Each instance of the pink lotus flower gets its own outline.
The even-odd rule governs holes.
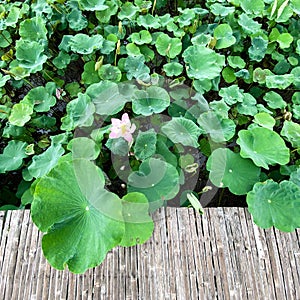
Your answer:
[[[113,138],[111,139],[123,137],[129,144],[131,144],[133,140],[132,134],[135,130],[136,128],[135,124],[131,124],[129,117],[127,113],[123,113],[121,120],[114,118],[111,119],[112,125],[110,129],[110,131],[109,138]]]

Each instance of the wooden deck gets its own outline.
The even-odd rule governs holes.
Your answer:
[[[168,208],[157,213],[155,233],[152,239],[143,245],[130,248],[117,248],[110,252],[102,265],[81,275],[75,275],[65,271],[57,271],[50,267],[42,255],[40,242],[41,235],[31,221],[29,211],[0,212],[0,299],[20,299],[24,300],[59,299],[109,299],[126,300],[145,299],[199,299],[203,300],[220,299],[265,299],[269,300],[278,299],[300,299],[300,253],[299,238],[300,230],[289,234],[272,229],[262,230],[254,225],[248,212],[240,208],[216,208],[206,209],[203,218],[190,209]]]

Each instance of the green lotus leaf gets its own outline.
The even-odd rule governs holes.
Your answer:
[[[132,101],[132,106],[133,112],[137,114],[141,114],[145,116],[149,116],[155,113],[160,113],[166,109],[170,104],[170,97],[168,93],[165,89],[159,87],[153,86],[151,86],[144,90],[140,90],[136,92]]]
[[[44,48],[44,47],[35,41],[30,41],[20,40],[16,42],[16,57],[18,62],[18,66],[25,69],[29,73],[34,73],[42,70],[43,66],[47,59],[47,56],[43,54]],[[27,50],[30,49],[30,51]]]
[[[248,93],[244,93],[243,96],[243,101],[237,105],[237,109],[240,114],[248,115],[253,116],[257,113],[256,100],[252,95]]]
[[[284,109],[287,105],[287,104],[279,94],[273,91],[270,91],[265,94],[263,98],[267,103],[270,108],[277,109]]]
[[[202,33],[201,34],[195,35],[191,40],[192,44],[195,45],[206,46],[210,43],[211,39],[211,35]]]
[[[21,101],[21,102],[14,105],[11,110],[9,118],[9,122],[13,125],[21,127],[25,125],[31,118],[31,116],[33,113],[33,104],[32,104],[29,102],[25,101]]]
[[[130,2],[125,2],[121,7],[120,11],[118,15],[118,17],[121,21],[122,20],[126,18],[130,20],[135,19],[135,16],[139,9],[138,7],[134,6],[134,4]]]
[[[126,58],[125,65],[125,70],[127,71],[126,75],[129,80],[133,79],[131,78],[142,79],[146,77],[149,77],[150,70],[148,66],[145,65],[145,59],[144,55],[140,55],[138,56],[129,56]]]
[[[249,55],[250,59],[255,61],[260,62],[265,56],[267,50],[268,44],[268,40],[265,40],[263,37],[259,36],[258,37],[254,37],[251,42],[251,46],[248,50]]]
[[[290,181],[294,183],[300,188],[300,169],[298,165],[298,168],[290,174]]]
[[[56,144],[52,143],[52,145],[44,152],[42,154],[33,156],[32,161],[28,168],[28,171],[32,178],[39,178],[43,176],[49,172],[57,163],[59,159],[65,152],[65,151],[61,144]]]
[[[276,120],[269,114],[265,112],[260,112],[254,116],[254,118],[253,122],[261,126],[269,129],[272,130],[276,123]]]
[[[139,17],[137,19],[137,23],[138,25],[143,27],[147,29],[152,28],[156,29],[160,28],[159,18],[157,17],[155,17],[150,14],[145,14],[147,15],[139,15]]]
[[[274,226],[281,231],[290,232],[296,228],[300,227],[300,212],[299,208],[300,202],[300,187],[289,181],[284,181],[279,184],[272,180],[268,180],[261,183],[256,183],[252,191],[248,193],[247,197],[248,211],[252,214],[254,222],[259,226],[263,228],[267,228]]]
[[[79,9],[73,8],[67,16],[66,18],[69,23],[70,28],[76,31],[78,31],[82,30],[88,26],[88,21],[87,19],[82,13]]]
[[[72,153],[72,158],[74,159],[83,158],[89,160],[94,160],[98,157],[100,153],[100,149],[98,145],[91,139],[86,137],[76,137],[71,140],[67,146],[67,149],[71,151]]]
[[[38,112],[47,112],[51,109],[50,108],[56,104],[56,99],[49,90],[49,85],[48,88],[42,86],[31,89],[28,93],[24,98],[24,100],[28,101],[34,105],[34,110]]]
[[[290,159],[290,155],[289,150],[286,146],[284,140],[275,132],[269,129],[259,127],[248,130],[243,130],[239,131],[238,136],[237,142],[241,148],[240,155],[244,158],[251,158],[256,165],[264,168],[269,169],[268,165],[273,165],[277,164],[284,165],[288,163]]]
[[[293,10],[296,14],[300,14],[300,1],[298,0],[291,0],[289,4]]]
[[[207,111],[209,112],[202,113],[198,119],[197,121],[203,133],[208,134],[212,140],[213,141],[219,143],[217,142],[222,142],[230,140],[234,135],[236,126],[233,120],[229,119],[224,119],[219,116],[215,112],[211,111]]]
[[[135,32],[130,35],[130,37],[132,42],[138,45],[148,44],[152,42],[152,37],[149,31],[145,30],[141,30],[140,32]]]
[[[216,49],[220,49],[227,48],[235,44],[236,40],[237,39],[233,36],[233,32],[231,27],[227,24],[219,24],[214,30],[214,37],[217,41],[216,46],[215,44]]]
[[[113,154],[120,156],[128,156],[129,150],[129,146],[127,141],[122,137],[120,138],[108,139],[108,140],[105,145]]]
[[[117,1],[115,0],[111,0],[113,1],[105,1],[105,5],[108,7],[104,10],[98,11],[96,11],[96,16],[97,20],[101,23],[109,23],[112,16],[114,16],[117,12],[119,7]]]
[[[183,28],[183,27],[191,25],[192,21],[194,20],[196,15],[194,10],[189,8],[186,8],[183,10],[179,8],[179,10],[181,14],[177,17],[175,17],[175,19],[179,25],[179,27]]]
[[[0,105],[0,119],[7,119],[10,114],[11,108],[6,106],[7,105]]]
[[[211,12],[216,16],[226,17],[228,15],[234,13],[235,9],[234,7],[229,7],[221,5],[223,4],[217,3],[215,3],[210,6],[210,8]]]
[[[247,14],[243,13],[240,16],[239,14],[238,23],[238,24],[242,27],[245,32],[245,33],[250,34],[254,34],[259,32],[261,28],[262,25],[248,16]]]
[[[13,140],[9,141],[7,145],[4,149],[2,154],[0,154],[0,173],[4,173],[7,171],[12,171],[17,169],[21,167],[23,163],[23,159],[27,157],[26,150],[26,146],[27,148],[28,144],[24,142]]]
[[[0,36],[0,48],[5,48],[9,46],[12,42],[12,38],[9,31],[5,30],[3,30]]]
[[[144,132],[140,131],[139,132],[135,142],[134,149],[135,156],[140,160],[144,160],[151,157],[155,153],[156,149],[157,136],[155,131],[152,129]]]
[[[109,7],[104,3],[107,1],[103,0],[78,0],[79,7],[83,9],[83,10],[92,11],[101,11],[106,9]]]
[[[195,79],[203,80],[208,79],[213,79],[219,76],[222,70],[223,66],[225,66],[225,56],[217,53],[211,49],[198,45],[194,45],[187,48],[183,53],[183,57],[185,62],[187,66],[187,73],[190,78]]]
[[[292,103],[295,105],[300,105],[300,92],[295,92],[292,97]]]
[[[198,139],[201,133],[201,131],[197,125],[192,121],[188,119],[180,117],[177,117],[173,118],[164,125],[163,125],[161,129],[164,134],[174,143],[179,143],[185,146],[189,146],[197,148],[199,146],[198,141]]]
[[[30,126],[33,126],[37,128],[49,129],[53,129],[56,123],[56,118],[45,115],[39,115],[34,117],[33,117],[30,122]]]
[[[295,75],[294,76],[294,80],[293,82],[294,86],[298,89],[300,89],[300,66],[298,67],[296,67],[291,70],[291,74]],[[298,63],[298,58],[297,60],[297,65]],[[299,103],[300,105],[300,102]]]
[[[129,56],[137,56],[141,55],[140,48],[136,45],[134,43],[130,43],[126,45],[126,50]]]
[[[250,74],[248,70],[247,69],[243,69],[241,70],[240,70],[234,73],[234,75],[238,78],[243,78],[245,81],[250,79]]]
[[[119,82],[121,80],[122,76],[122,74],[119,68],[111,65],[109,64],[105,64],[107,65],[102,65],[98,72],[99,76],[102,80],[107,80],[115,82]]]
[[[157,209],[163,205],[165,201],[172,199],[176,196],[179,191],[179,174],[174,166],[162,160],[154,158],[150,158],[144,161],[143,161],[139,168],[139,170],[129,175],[128,180],[128,192],[137,192],[141,193],[145,195],[149,202],[149,210],[152,212]]]
[[[180,75],[183,71],[183,67],[180,63],[174,62],[170,62],[172,63],[168,63],[163,66],[163,69],[166,73],[166,75],[172,77],[172,76],[176,76]]]
[[[293,105],[292,112],[293,112],[293,116],[296,120],[300,120],[300,105]]]
[[[62,121],[61,130],[71,131],[77,127],[87,127],[92,125],[94,120],[93,115],[95,111],[95,107],[91,100],[89,96],[85,94],[79,93],[77,98],[73,100],[68,103],[66,108],[67,114],[60,120]]]
[[[262,0],[240,0],[240,3],[242,8],[246,13],[251,15],[252,14],[258,16],[258,15],[262,15],[264,10],[264,1]]]
[[[72,37],[69,42],[70,47],[73,52],[81,54],[90,54],[95,50],[97,50],[101,48],[103,44],[103,38],[100,34],[89,36],[85,34],[79,33]]]
[[[282,35],[281,33],[277,39],[278,44],[279,42],[279,47],[282,49],[289,48],[291,44],[293,41],[293,36],[291,34],[287,33],[282,33]]]
[[[85,84],[89,85],[94,83],[98,83],[100,81],[100,77],[99,76],[98,71],[95,70],[95,61],[88,61],[84,66],[84,71],[81,76],[82,76],[82,79]]]
[[[246,194],[248,192],[252,189],[254,184],[259,181],[260,172],[260,168],[254,165],[251,160],[242,158],[238,153],[235,153],[228,149],[222,149],[220,148],[213,151],[207,162],[207,170],[210,171],[209,178],[214,185],[218,187],[228,187],[233,194],[240,195]]]
[[[182,44],[179,38],[170,38],[167,34],[163,33],[161,33],[158,37],[155,44],[157,50],[159,54],[160,54],[163,56],[167,56],[171,58],[175,58],[181,52],[182,48]]]
[[[285,89],[293,83],[294,79],[294,75],[292,74],[286,74],[284,75],[272,75],[266,76],[266,85],[268,88],[272,88]]]
[[[71,272],[78,273],[83,273],[89,268],[99,265],[104,259],[107,252],[120,243],[123,237],[125,231],[122,213],[122,206],[121,201],[118,196],[104,189],[104,176],[100,169],[87,160],[79,159],[72,161],[68,161],[60,163],[50,171],[51,172],[39,180],[34,191],[34,199],[31,208],[31,212],[32,220],[41,231],[47,233],[43,236],[42,243],[43,253],[51,265],[57,269],[62,271],[67,265]]]
[[[148,200],[143,194],[134,192],[133,193],[129,193],[122,198],[122,212],[125,224],[125,233],[123,238],[121,242],[120,241],[120,246],[126,247],[133,246],[137,244],[141,244],[145,242],[150,238],[152,234],[154,229],[154,225],[153,221],[148,212],[149,208]]]
[[[258,82],[260,84],[265,84],[266,82],[266,77],[273,74],[272,73],[269,69],[265,69],[257,68],[253,71],[253,80],[254,82]]]
[[[219,94],[226,103],[231,106],[236,103],[238,102],[242,102],[243,100],[243,96],[242,91],[243,90],[239,89],[238,85],[232,85],[230,86],[225,88],[221,88],[219,92]]]
[[[294,148],[300,148],[300,126],[299,124],[292,121],[286,121],[288,120],[284,121],[283,127],[280,133],[282,136],[286,138],[286,140],[290,142]]]
[[[228,56],[227,59],[229,65],[233,68],[237,68],[241,69],[245,68],[246,64],[246,62],[239,56]]]
[[[235,73],[233,69],[230,67],[225,67],[222,71],[222,76],[226,82],[227,83],[233,83],[236,79],[236,77],[234,73]]]
[[[4,77],[1,73],[0,75],[0,88],[4,86],[5,86],[6,83],[10,78],[11,80],[11,76],[9,75],[5,75]]]
[[[86,93],[92,100],[95,106],[95,110],[97,114],[102,115],[113,115],[119,112],[123,109],[127,99],[120,93],[119,89],[118,84],[110,81],[105,80],[91,85],[87,88]]]
[[[71,56],[67,53],[62,50],[62,51],[59,52],[58,56],[55,57],[52,61],[56,68],[61,69],[65,69],[71,61]]]
[[[46,25],[44,19],[40,16],[38,16],[33,18],[25,20],[20,23],[19,33],[21,37],[23,40],[41,42],[47,41],[47,32]]]
[[[228,118],[228,112],[230,109],[230,107],[226,104],[224,100],[222,99],[223,100],[213,101],[209,103],[209,107],[219,116],[224,119]]]

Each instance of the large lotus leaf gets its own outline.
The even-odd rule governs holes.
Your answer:
[[[218,114],[212,111],[207,111],[209,112],[202,113],[200,116],[197,121],[201,128],[203,133],[207,134],[210,136],[211,140],[218,143],[218,142],[222,142],[230,140],[234,135],[236,126],[233,120],[229,119],[225,119],[221,118]]]
[[[245,32],[245,33],[250,34],[254,34],[260,31],[262,25],[248,16],[247,14],[243,13],[240,16],[239,14],[238,24],[242,27]]]
[[[9,122],[13,125],[21,127],[25,125],[31,118],[31,116],[33,113],[33,104],[27,101],[20,101],[22,102],[16,104],[12,107],[11,112],[9,118]]]
[[[139,132],[135,142],[134,149],[135,156],[140,160],[144,160],[150,157],[155,153],[156,149],[157,136],[155,131],[153,129],[144,132],[140,131]]]
[[[46,151],[39,155],[37,155],[33,156],[32,161],[32,162],[28,168],[28,171],[32,178],[39,178],[48,173],[57,163],[59,159],[65,152],[65,151],[61,144],[52,144]]]
[[[201,133],[201,131],[197,125],[192,121],[188,119],[180,117],[177,117],[173,118],[164,125],[163,125],[161,129],[164,134],[174,143],[179,143],[185,146],[189,146],[197,148],[199,146],[198,141],[198,139]]]
[[[288,163],[290,158],[289,150],[286,146],[284,140],[275,132],[271,130],[266,128],[253,128],[249,130],[243,130],[239,131],[238,136],[237,143],[240,145],[241,149],[240,153],[243,158],[251,158],[256,165],[264,168],[269,169],[268,165],[273,165],[277,164],[284,165]]]
[[[72,51],[81,54],[90,54],[95,50],[97,50],[101,48],[103,44],[103,39],[102,35],[99,34],[90,36],[85,34],[79,33],[72,37],[69,42],[70,47]]]
[[[129,56],[126,58],[125,65],[125,70],[127,71],[126,75],[129,80],[133,79],[131,78],[141,79],[149,77],[150,70],[149,67],[145,65],[145,59],[144,55],[139,55],[137,56]]]
[[[216,45],[216,49],[220,49],[227,48],[231,46],[236,43],[236,39],[233,35],[233,32],[231,27],[227,24],[219,24],[214,30],[214,36],[217,41]]]
[[[81,10],[94,11],[101,11],[107,9],[108,7],[106,4],[106,0],[78,0],[79,7],[83,9]]]
[[[73,8],[67,16],[66,18],[69,23],[70,28],[76,31],[78,31],[82,30],[88,26],[88,21],[87,19],[82,13],[79,9]]]
[[[91,85],[87,88],[86,93],[92,100],[94,104],[96,109],[96,113],[100,115],[113,115],[119,112],[123,109],[127,99],[120,93],[119,89],[118,84],[110,81],[101,81],[100,83],[96,83]]]
[[[170,97],[167,91],[164,89],[160,87],[155,86],[151,86],[146,89],[137,91],[132,101],[132,106],[133,112],[137,114],[141,114],[145,116],[147,116],[151,115],[155,113],[159,113],[165,110],[170,104]]]
[[[149,31],[145,30],[141,30],[140,32],[135,32],[130,35],[132,42],[138,45],[148,44],[152,42],[152,37]]]
[[[99,265],[104,259],[107,252],[120,243],[123,237],[125,228],[122,215],[122,206],[121,201],[118,196],[104,189],[104,177],[100,169],[88,160],[79,159],[72,161],[68,161],[60,163],[47,175],[41,178],[37,184],[35,189],[33,202],[31,208],[31,213],[33,221],[42,232],[46,232],[42,240],[42,248],[45,256],[53,267],[62,271],[67,265],[69,270],[75,273],[83,273],[89,268]]]
[[[300,188],[295,183],[288,181],[284,181],[279,184],[271,180],[267,180],[266,182],[256,183],[252,191],[248,193],[247,198],[248,210],[253,216],[254,223],[263,228],[267,228],[274,226],[278,229],[283,231],[290,232],[296,228],[300,227]]]
[[[47,56],[43,54],[44,48],[42,45],[34,41],[28,41],[20,40],[16,42],[16,56],[19,66],[20,67],[26,69],[29,73],[33,73],[42,70],[43,65],[46,61],[47,60]]]
[[[265,94],[263,98],[267,103],[270,108],[277,109],[283,109],[285,108],[287,104],[279,94],[273,91],[270,91]]]
[[[288,121],[286,120],[280,133],[283,136],[291,143],[294,148],[300,148],[300,125],[292,121]]]
[[[34,105],[34,110],[38,112],[48,112],[50,108],[56,104],[56,98],[49,92],[47,88],[41,86],[31,89],[29,92],[25,97],[26,100]]]
[[[182,44],[180,39],[178,38],[170,38],[167,34],[163,33],[161,33],[158,37],[155,44],[157,50],[159,54],[161,54],[163,56],[167,56],[170,58],[174,58],[181,52],[182,48]]]
[[[34,41],[38,42],[47,40],[47,31],[44,19],[40,16],[35,17],[30,19],[27,19],[20,23],[20,27],[19,32],[20,35],[23,40]]]
[[[262,0],[240,0],[240,3],[242,8],[247,14],[262,15],[264,10],[264,1]]]
[[[98,157],[100,153],[100,149],[98,145],[91,139],[86,137],[76,137],[78,138],[73,138],[69,143],[67,147],[67,149],[71,151],[72,153],[72,157],[73,159],[82,158],[90,160],[94,160]]]
[[[153,220],[149,215],[148,211],[149,207],[148,199],[143,194],[134,192],[135,193],[129,193],[122,198],[123,216],[125,224],[125,233],[120,245],[126,247],[133,246],[137,244],[141,244],[147,241],[151,236],[153,232],[154,226]]]
[[[115,82],[119,82],[121,80],[122,76],[122,74],[119,68],[111,65],[109,64],[105,64],[107,65],[102,65],[98,72],[99,76],[102,80],[107,80]]]
[[[283,75],[272,75],[266,76],[266,85],[268,88],[272,88],[285,89],[293,83],[294,79],[294,75],[292,74],[285,74]]]
[[[183,53],[183,57],[187,66],[186,66],[188,76],[193,79],[205,80],[206,79],[213,79],[219,76],[222,70],[223,66],[225,66],[225,56],[218,54],[214,51],[204,46],[194,45],[187,48]]]
[[[179,190],[179,174],[174,166],[159,159],[153,158],[149,158],[143,162],[140,166],[138,171],[132,173],[128,178],[128,192],[138,192],[144,194],[147,198],[149,202],[151,212],[162,206],[166,200],[170,200],[176,196]]]
[[[221,88],[219,92],[219,96],[221,96],[226,103],[231,106],[236,103],[239,102],[243,102],[243,96],[242,91],[243,90],[239,89],[238,85],[232,85],[230,86],[225,88]]]
[[[238,153],[235,153],[228,149],[220,149],[220,148],[213,151],[207,162],[207,170],[210,171],[209,178],[213,184],[219,187],[228,187],[232,193],[237,195],[241,195],[245,194],[250,191],[255,183],[259,181],[260,168],[256,167],[251,160],[242,158]]]
[[[14,141],[9,141],[7,146],[4,149],[2,154],[0,154],[0,173],[5,173],[6,171],[10,171],[18,169],[22,165],[23,161],[24,160],[22,159],[27,157],[26,150],[26,146],[27,148],[28,144],[24,142],[13,140]]]
[[[258,37],[254,37],[251,42],[251,46],[248,50],[249,55],[250,59],[259,62],[264,58],[267,50],[268,44],[268,40],[265,40],[263,37],[259,36]]]
[[[67,115],[61,119],[62,123],[61,128],[63,130],[70,131],[78,127],[87,127],[92,125],[94,120],[93,115],[95,111],[95,107],[91,100],[89,96],[85,94],[79,93],[77,98],[73,100],[68,103],[66,108],[67,112]]]

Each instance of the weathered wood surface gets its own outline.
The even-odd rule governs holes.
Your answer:
[[[110,252],[102,265],[81,275],[75,275],[65,271],[55,271],[44,259],[41,249],[41,235],[31,221],[29,212],[16,211],[5,214],[0,211],[0,230],[1,234],[0,255],[0,299],[11,300],[72,299],[134,299],[199,299],[203,300],[220,299],[268,299],[300,299],[300,253],[299,238],[300,230],[287,234],[273,229],[262,230],[254,225],[248,212],[241,208],[216,208],[206,209],[203,218],[190,209],[183,209],[168,208],[157,213],[155,219],[156,226],[154,236],[146,244],[126,249],[119,247]]]

